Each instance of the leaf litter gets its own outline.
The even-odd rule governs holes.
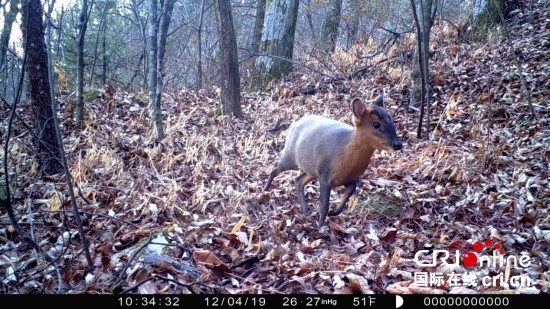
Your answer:
[[[146,94],[114,90],[108,107],[104,96],[86,104],[87,120],[84,129],[75,129],[70,111],[75,98],[60,95],[64,141],[95,263],[92,270],[87,270],[63,177],[38,178],[32,160],[33,148],[28,136],[16,134],[10,147],[10,166],[18,171],[14,203],[22,224],[34,226],[34,236],[47,252],[59,258],[55,265],[62,275],[59,279],[54,267],[35,257],[2,212],[0,235],[0,279],[5,290],[13,293],[54,292],[60,286],[67,293],[341,293],[548,293],[550,276],[549,150],[550,14],[542,1],[535,1],[531,13],[523,6],[512,12],[509,26],[516,52],[520,58],[538,117],[531,120],[508,45],[495,32],[484,42],[460,43],[454,33],[436,33],[446,40],[433,40],[431,65],[433,117],[430,140],[416,138],[417,113],[414,107],[407,109],[410,66],[390,61],[374,65],[381,58],[365,59],[357,55],[373,53],[369,46],[355,46],[350,52],[338,51],[333,60],[341,72],[353,73],[359,67],[373,67],[361,77],[327,82],[326,78],[297,71],[276,85],[272,92],[243,92],[243,119],[217,115],[217,89],[183,89],[163,94],[166,139],[157,143],[150,127]],[[350,123],[349,101],[354,97],[372,98],[383,89],[386,94],[386,107],[393,113],[398,133],[403,139],[404,151],[396,153],[377,152],[343,214],[328,219],[328,231],[320,232],[316,226],[319,198],[317,181],[306,186],[307,203],[313,212],[306,217],[300,213],[293,182],[298,172],[286,172],[277,177],[267,193],[261,190],[283,147],[286,128],[305,114],[317,114]],[[487,239],[501,243],[507,255],[529,255],[531,266],[514,270],[495,266],[489,271],[529,277],[534,285],[517,288],[505,282],[493,287],[440,285],[424,287],[414,283],[415,272],[465,273],[469,268],[420,267],[412,259],[423,248],[469,250],[473,242]],[[333,205],[341,195],[341,189],[334,189],[330,198]],[[300,93],[318,87],[319,91],[306,95]],[[21,107],[20,115],[29,115],[27,107]],[[478,267],[473,269],[482,276],[484,270]],[[388,54],[401,52],[395,47]]]

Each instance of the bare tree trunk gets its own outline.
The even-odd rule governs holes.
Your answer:
[[[357,0],[352,0],[351,2],[350,0],[351,20],[347,22],[347,27],[346,49],[349,50],[354,45],[359,29],[359,25],[360,21],[359,18],[360,14],[358,14],[359,10],[359,4]]]
[[[421,19],[418,18],[416,7],[414,0],[410,0],[417,31],[417,46],[415,50],[415,56],[413,60],[413,70],[411,74],[412,85],[411,94],[411,100],[414,101],[418,98],[418,91],[420,90],[421,105],[420,114],[417,131],[417,137],[421,139],[422,126],[424,115],[424,107],[427,108],[427,130],[429,138],[431,114],[430,108],[429,71],[429,39],[431,30],[436,14],[439,1],[427,0],[418,0],[420,4],[420,12],[423,14]]]
[[[48,70],[49,80],[51,84],[50,91],[51,97],[55,97],[55,84],[54,80],[52,60],[51,49],[52,33],[51,35],[52,22],[50,21],[54,6],[56,0],[52,0],[52,1],[48,3],[48,11],[45,19],[49,21],[45,23],[46,25],[46,42],[45,40],[46,45],[48,64]]]
[[[157,68],[162,78],[162,74],[164,67],[164,57],[166,49],[166,44],[168,36],[168,32],[174,7],[174,5],[177,0],[164,0],[163,2],[161,19],[160,34],[158,44],[158,64]]]
[[[57,32],[56,53],[56,58],[60,58],[62,59],[62,62],[65,63],[65,60],[64,53],[61,46],[61,36],[63,28],[63,22],[64,14],[65,12],[63,6],[59,15],[59,20]],[[63,55],[60,57],[60,53],[61,54]]]
[[[203,20],[205,5],[205,0],[202,0],[201,3],[200,14],[197,37],[198,35],[198,53],[197,84],[197,88],[200,89],[203,87],[202,68],[202,36]]]
[[[138,75],[140,71],[138,67],[142,67],[142,62],[147,62],[145,61],[144,61],[145,55],[143,50],[140,56],[138,63],[138,66],[135,68],[131,78],[127,86],[127,88],[131,86]]]
[[[326,16],[324,23],[323,28],[321,39],[321,48],[326,52],[334,52],[336,46],[336,42],[338,33],[338,27],[340,22],[342,5],[342,0],[331,0]]]
[[[416,35],[421,37],[417,39],[417,43],[414,47],[413,54],[413,59],[411,75],[411,84],[410,99],[410,103],[414,103],[420,101],[421,99],[422,83],[421,85],[422,77],[419,62],[419,51],[422,38],[421,31],[417,31]]]
[[[421,88],[420,86],[421,96],[420,94],[421,102],[420,114],[417,128],[417,138],[421,139],[422,130],[422,126],[424,115],[425,97],[425,89],[424,68],[423,61],[424,59],[422,55],[423,51],[422,44],[423,39],[422,30],[416,9],[415,0],[410,0],[412,8],[416,31],[417,42],[417,46],[416,48],[417,52],[416,57],[413,61],[418,62],[417,66],[413,70],[413,77],[420,77]],[[418,71],[418,75],[414,75],[414,71],[417,67]]]
[[[32,106],[33,118],[33,126],[38,140],[35,140],[36,152],[37,161],[42,170],[49,174],[55,174],[61,171],[62,167],[60,163],[60,150],[53,120],[53,112],[51,106],[51,99],[50,85],[48,73],[48,63],[45,40],[44,41],[43,10],[40,0],[23,1],[22,8],[23,14],[22,33],[26,38],[27,62],[26,69],[29,81],[29,88]],[[27,25],[28,29],[24,26]]]
[[[147,26],[146,22],[140,17],[139,10],[139,6],[141,2],[138,0],[132,0],[130,4],[131,6],[131,10],[134,16],[136,24],[139,27],[143,42],[142,55],[140,59],[140,64],[142,64],[143,78],[144,76],[143,84],[143,88],[148,87],[148,70],[149,66],[148,62],[149,58],[144,56],[148,54],[148,46]],[[131,85],[138,72],[136,70],[133,76],[129,85]],[[143,63],[141,61],[144,60]]]
[[[106,22],[103,28],[102,47],[102,54],[103,58],[102,65],[102,85],[106,85],[107,84],[106,80],[107,76],[107,59],[106,40],[106,36],[107,24]]]
[[[436,16],[438,4],[439,0],[426,0],[426,2],[422,8],[423,28],[423,51],[422,55],[424,59],[423,60],[424,69],[423,71],[425,83],[424,83],[426,99],[426,110],[427,114],[426,117],[427,139],[431,131],[431,118],[430,85],[429,57],[430,47],[430,35],[433,24]]]
[[[258,53],[259,51],[262,36],[262,32],[264,23],[265,15],[266,4],[266,0],[258,0],[257,4],[255,20],[250,47],[250,51],[253,53]]]
[[[303,0],[304,4],[302,5],[306,8],[304,11],[311,35],[311,40],[313,44],[313,46],[318,46],[319,43],[318,34],[313,22],[312,9],[309,7],[312,5],[311,0]]]
[[[3,28],[0,39],[0,72],[4,72],[4,63],[6,59],[6,54],[8,50],[10,37],[12,29],[12,26],[15,20],[19,10],[18,5],[20,0],[9,0],[10,5],[9,12],[4,8],[4,23]]]
[[[81,0],[81,10],[79,16],[77,43],[77,77],[76,94],[77,98],[76,117],[76,125],[78,126],[82,125],[83,119],[84,101],[83,97],[84,77],[84,52],[85,34],[87,27],[88,20],[87,19],[88,8],[88,4],[87,0]]]
[[[153,120],[157,135],[157,140],[162,140],[164,137],[164,132],[162,114],[160,100],[157,100],[158,74],[157,68],[158,60],[158,5],[157,0],[149,0],[149,18],[148,41],[148,47],[149,51],[148,56],[149,72],[148,89],[150,101],[150,105],[151,119]]]
[[[257,58],[260,52],[260,46],[262,35],[263,28],[265,17],[266,4],[266,0],[258,0],[256,6],[256,14],[254,22],[254,27],[252,31],[252,35],[249,41],[248,50],[249,56],[248,56],[244,67],[242,71],[244,71],[246,83],[246,87],[254,87],[255,84],[257,84],[257,76],[255,75],[257,72],[254,67]]]
[[[160,22],[160,34],[158,39],[157,72],[157,77],[155,105],[155,109],[161,112],[155,116],[155,121],[157,129],[157,137],[159,140],[164,138],[164,133],[162,116],[161,105],[161,96],[164,84],[164,58],[169,27],[174,6],[176,0],[164,0],[162,3],[162,14]]]
[[[222,76],[221,77],[221,92],[220,97],[224,115],[229,115],[242,116],[240,101],[240,79],[237,46],[230,1],[226,0],[216,0],[217,4],[217,16],[220,45],[221,61],[220,63]]]
[[[294,39],[299,5],[299,1],[291,0],[271,0],[267,4],[262,37],[261,48],[262,55],[256,59],[256,68],[259,84],[264,85],[271,80],[275,78],[279,78],[291,72],[293,67],[291,62],[293,55]]]
[[[89,80],[88,82],[88,86],[91,87],[93,83],[93,80],[96,64],[99,57],[97,51],[98,51],[99,41],[102,31],[103,33],[103,28],[106,27],[106,20],[105,20],[109,2],[106,0],[101,14],[100,23],[98,28],[95,42],[94,46],[94,50],[93,59],[91,67]]]

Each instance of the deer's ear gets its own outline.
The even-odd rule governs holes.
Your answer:
[[[384,99],[384,95],[382,94],[376,98],[374,102],[375,105],[382,107],[384,106],[383,103]]]
[[[353,99],[351,104],[353,113],[356,119],[360,120],[364,114],[366,109],[364,104],[361,99],[357,98],[356,98],[354,99]]]

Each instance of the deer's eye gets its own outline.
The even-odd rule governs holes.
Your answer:
[[[376,129],[380,129],[381,127],[380,123],[378,122],[373,122],[373,127]]]

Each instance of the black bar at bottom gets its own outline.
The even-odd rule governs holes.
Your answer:
[[[98,309],[111,308],[265,308],[357,308],[416,308],[420,307],[431,308],[492,308],[496,307],[507,308],[518,308],[523,307],[527,304],[535,308],[546,307],[550,301],[550,294],[532,295],[422,295],[136,295],[95,295],[84,294],[80,295],[0,295],[0,302],[3,308],[9,308],[33,306],[37,309],[45,305],[61,308],[68,306],[74,307],[81,305]]]

